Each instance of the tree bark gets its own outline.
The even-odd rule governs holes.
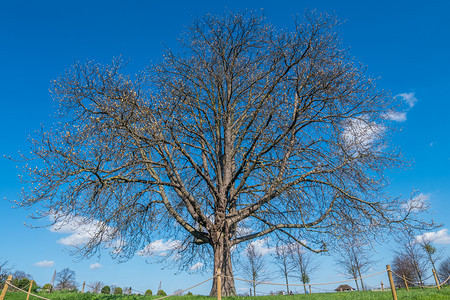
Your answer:
[[[214,276],[215,276],[220,272],[221,276],[222,292],[222,297],[235,296],[236,292],[234,283],[232,266],[230,241],[226,238],[226,234],[221,233],[219,237],[213,245],[214,257]],[[210,297],[217,297],[217,278],[218,277],[214,277],[212,288],[210,293]]]
[[[287,294],[289,295],[290,293],[289,288],[288,275],[289,274],[285,273],[285,278],[287,290]]]
[[[358,272],[360,278],[361,286],[362,291],[365,291],[365,287],[364,286],[362,277],[360,268],[359,267]]]
[[[359,290],[359,288],[358,283],[356,277],[356,275],[354,279],[356,286],[358,292]]]

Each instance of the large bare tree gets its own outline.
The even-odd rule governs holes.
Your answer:
[[[390,198],[382,191],[388,180],[383,176],[386,168],[399,166],[398,155],[387,143],[389,117],[395,109],[392,97],[377,90],[372,80],[365,75],[365,68],[343,51],[335,29],[336,21],[333,17],[311,13],[289,30],[278,30],[259,15],[248,13],[226,13],[220,16],[205,16],[192,23],[175,52],[168,50],[162,62],[135,76],[123,75],[123,63],[117,59],[110,66],[90,62],[76,64],[54,82],[53,92],[60,107],[60,119],[53,129],[44,130],[33,142],[32,157],[40,159],[36,168],[30,166],[30,191],[24,195],[21,205],[44,207],[38,217],[50,217],[57,224],[78,223],[93,224],[89,242],[76,249],[81,256],[93,255],[102,247],[113,247],[112,255],[126,258],[156,239],[177,237],[176,251],[184,252],[177,261],[184,268],[190,267],[189,254],[210,254],[214,275],[223,274],[223,296],[235,294],[232,265],[232,247],[265,236],[274,241],[281,238],[287,243],[298,243],[316,252],[325,251],[334,245],[335,238],[349,233],[379,238],[383,229],[406,222],[415,227],[423,227],[424,223],[412,221],[412,209],[403,209],[399,200]],[[239,234],[241,227],[252,228],[245,234]],[[217,294],[215,276],[211,296]]]

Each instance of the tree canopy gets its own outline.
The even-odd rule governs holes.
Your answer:
[[[53,129],[45,129],[33,142],[32,157],[40,160],[38,168],[30,167],[28,181],[35,184],[20,202],[24,206],[40,205],[44,209],[35,217],[49,217],[59,226],[71,222],[94,225],[88,242],[76,249],[83,256],[93,255],[102,247],[112,248],[113,256],[127,258],[157,239],[166,238],[175,239],[173,250],[184,254],[176,261],[187,270],[192,263],[190,254],[210,254],[214,259],[205,261],[205,265],[224,275],[223,296],[235,294],[231,259],[232,247],[262,237],[298,244],[317,253],[332,248],[341,237],[351,235],[366,239],[380,237],[385,229],[406,225],[422,229],[428,225],[413,217],[419,208],[386,195],[384,189],[387,183],[385,169],[402,166],[398,153],[388,143],[389,115],[396,107],[395,99],[376,88],[373,80],[365,76],[365,67],[343,50],[335,28],[337,21],[332,16],[309,13],[290,30],[278,30],[258,14],[228,12],[220,16],[208,15],[194,21],[182,38],[176,51],[167,50],[163,60],[135,76],[125,75],[123,61],[115,60],[109,66],[93,62],[77,63],[53,83],[53,95],[59,104],[60,119]],[[210,295],[216,295],[216,280]]]

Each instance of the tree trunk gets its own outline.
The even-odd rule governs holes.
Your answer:
[[[227,234],[220,234],[220,238],[218,238],[213,246],[214,256],[214,276],[217,275],[217,272],[220,272],[221,276],[222,293],[222,297],[235,296],[236,292],[234,283],[232,266],[231,253],[231,249],[229,239],[223,237]],[[212,288],[210,293],[210,297],[217,297],[217,277],[214,277],[213,282]]]
[[[288,275],[289,274],[285,273],[285,278],[287,290],[287,294],[289,295],[290,293],[289,288]]]
[[[358,283],[355,275],[355,278],[354,278],[357,290],[358,292],[359,290],[359,288]]]
[[[358,269],[358,273],[360,278],[361,286],[362,291],[365,291],[365,287],[364,286],[362,277],[360,269]]]

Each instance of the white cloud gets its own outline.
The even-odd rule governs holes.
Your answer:
[[[407,112],[402,112],[390,111],[386,113],[382,116],[385,119],[398,122],[403,122],[407,120],[406,113]]]
[[[258,240],[255,240],[249,243],[249,244],[244,251],[245,254],[246,250],[247,252],[248,246],[252,245],[254,247],[255,251],[257,254],[261,254],[263,256],[268,254],[272,254],[276,252],[276,247],[269,247],[268,244],[268,239],[262,239]]]
[[[171,251],[174,250],[180,246],[181,245],[181,241],[177,240],[171,240],[165,241],[161,239],[153,242],[149,244],[141,250],[137,252],[138,255],[146,257],[147,256],[157,255],[158,256],[164,256],[168,255],[167,251]]]
[[[415,103],[419,100],[415,97],[415,93],[413,92],[409,93],[402,93],[395,96],[393,97],[395,98],[399,97],[405,102],[408,104],[410,108],[414,107]]]
[[[92,235],[88,232],[77,232],[67,237],[59,239],[57,242],[64,245],[71,246],[76,246],[88,243]]]
[[[90,265],[89,268],[92,269],[98,269],[102,267],[103,266],[99,263],[97,262],[95,263]]]
[[[238,226],[236,230],[236,235],[239,237],[246,236],[252,233],[253,233],[253,229],[248,227],[242,227]]]
[[[449,231],[446,229],[441,229],[441,230],[434,232],[428,232],[423,234],[416,237],[416,241],[420,242],[421,241],[423,240],[433,242],[437,244],[450,244],[450,236],[447,231]]]
[[[414,212],[418,212],[423,210],[427,208],[429,204],[430,195],[426,194],[420,193],[405,203],[401,206],[404,210]]]
[[[364,152],[370,149],[373,144],[377,139],[381,138],[386,129],[385,127],[377,123],[368,121],[363,118],[355,119],[357,118],[353,118],[347,120],[344,125],[344,129],[343,136],[344,141],[349,150],[357,152]]]
[[[203,267],[204,264],[200,262],[197,263],[190,267],[191,272],[192,271],[200,269],[202,267]]]
[[[35,266],[47,268],[48,267],[53,267],[55,263],[56,262],[52,261],[44,260],[45,261],[41,261],[34,264]]]
[[[68,246],[79,246],[87,243],[101,232],[103,231],[102,240],[114,244],[114,229],[97,220],[89,220],[86,218],[80,216],[66,215],[58,215],[60,216],[53,215],[50,220],[58,220],[49,230],[53,232],[71,234],[68,236],[60,239],[56,242]]]

